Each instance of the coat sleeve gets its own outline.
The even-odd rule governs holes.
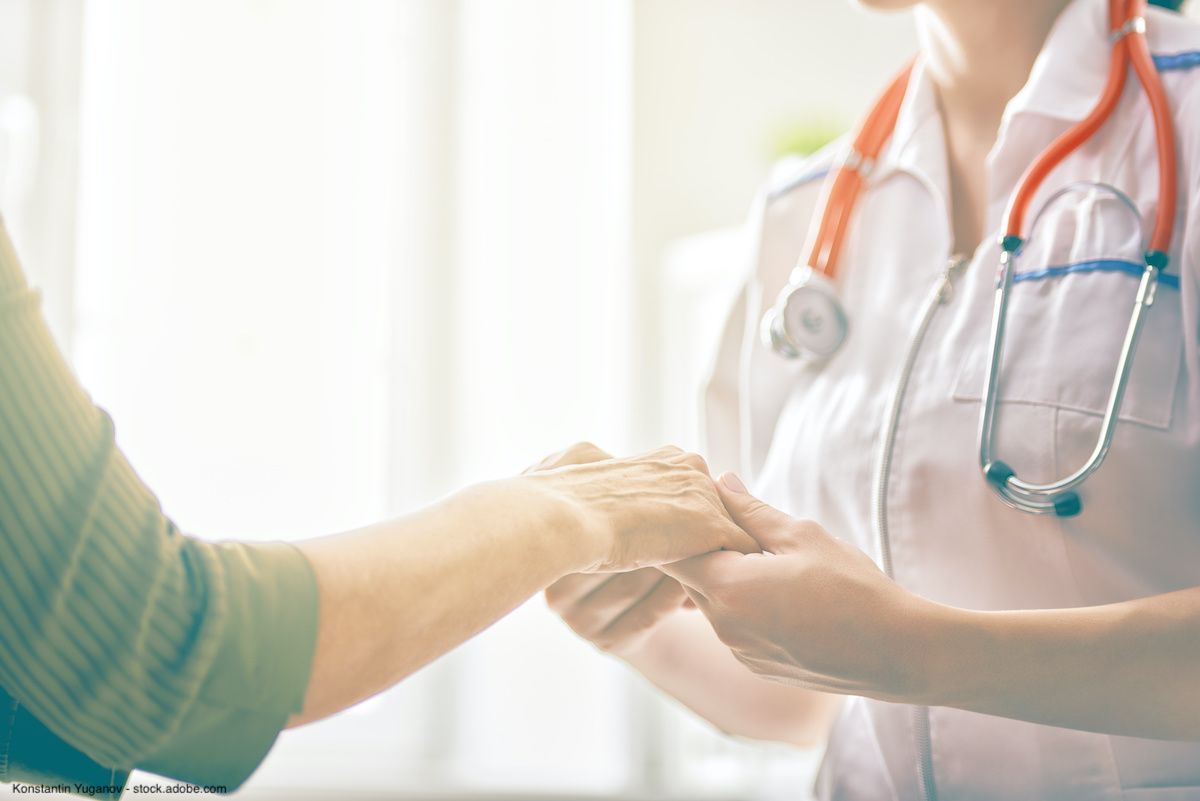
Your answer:
[[[754,446],[754,398],[750,397],[750,369],[754,350],[757,345],[762,291],[757,275],[767,197],[763,193],[755,201],[744,227],[742,239],[744,252],[737,289],[722,325],[717,345],[710,359],[701,397],[701,416],[702,449],[715,475],[727,471],[736,471],[751,482],[760,465]]]
[[[267,753],[289,716],[301,708],[315,643],[317,604],[316,580],[304,555],[288,544],[207,543],[179,533],[116,446],[111,421],[83,391],[58,351],[40,313],[37,293],[27,287],[4,228],[0,223],[0,554],[0,685],[49,732],[98,765],[119,770],[138,768],[199,784],[238,787]]]

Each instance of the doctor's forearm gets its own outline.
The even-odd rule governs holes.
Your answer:
[[[386,689],[495,621],[557,578],[587,565],[590,553],[577,521],[521,478],[473,486],[412,515],[345,534],[302,543],[300,547],[313,565],[319,589],[319,628],[310,681],[303,711],[289,722],[292,727],[323,718]]]
[[[735,658],[700,613],[681,611],[662,623],[648,640],[636,650],[621,656],[652,683],[726,734],[758,740],[785,743],[803,748],[812,747],[824,742],[843,700],[838,696],[770,681],[754,674]]]
[[[948,611],[942,623],[946,632],[929,673],[928,696],[923,702],[1068,728],[1161,739],[1200,740],[1200,587],[1167,594],[1111,605],[1060,610],[989,612]]]

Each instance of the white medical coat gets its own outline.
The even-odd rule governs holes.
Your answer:
[[[1074,518],[1032,516],[1005,507],[980,475],[977,440],[1000,228],[1004,209],[1023,171],[1054,137],[1085,116],[1101,94],[1110,61],[1105,0],[1075,0],[1057,21],[1024,89],[1010,102],[988,164],[987,236],[955,283],[952,299],[937,308],[915,360],[898,424],[885,506],[894,576],[900,584],[939,603],[984,610],[1076,607],[1117,602],[1200,585],[1200,24],[1151,8],[1147,35],[1175,114],[1181,167],[1178,224],[1169,267],[1143,331],[1111,451],[1102,468],[1082,486],[1083,512]],[[726,324],[705,396],[707,451],[715,469],[739,469],[765,501],[821,524],[880,559],[879,529],[873,507],[884,419],[922,310],[952,250],[946,154],[935,94],[919,61],[893,135],[859,202],[841,258],[838,281],[852,327],[842,350],[822,366],[785,361],[761,343],[758,324],[801,257],[810,219],[817,210],[822,177],[841,145],[778,171],[752,216],[756,245],[740,295]],[[1130,220],[1108,196],[1084,192],[1043,221],[1016,267],[1027,274],[1013,287],[995,449],[1023,478],[1043,481],[1063,476],[1082,464],[1094,445],[1139,281],[1119,264],[1130,252]],[[946,708],[927,711],[932,785],[938,799],[1121,799],[1151,801],[1200,798],[1200,743],[1168,742],[1073,731]],[[834,728],[817,787],[821,799],[922,799],[919,709],[852,698]],[[1055,170],[1034,199],[1030,217],[1052,192],[1075,180],[1106,182],[1128,194],[1142,211],[1147,237],[1157,211],[1157,160],[1149,104],[1132,74],[1116,113],[1095,138]]]

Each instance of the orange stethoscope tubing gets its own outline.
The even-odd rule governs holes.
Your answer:
[[[1154,64],[1144,34],[1145,0],[1109,0],[1109,24],[1114,43],[1108,79],[1100,99],[1087,117],[1059,136],[1026,170],[1008,206],[1003,227],[1002,248],[1014,253],[1024,242],[1022,231],[1029,206],[1038,189],[1057,165],[1094,135],[1112,115],[1125,87],[1130,63],[1144,89],[1153,114],[1158,154],[1159,200],[1156,223],[1149,241],[1147,261],[1160,270],[1165,269],[1175,226],[1177,202],[1177,156],[1173,123],[1166,93]],[[821,205],[823,212],[810,228],[807,265],[831,279],[836,277],[838,259],[853,211],[871,170],[893,132],[914,65],[910,61],[885,89],[855,132],[850,153],[826,180]]]
[[[1147,260],[1160,270],[1165,269],[1175,227],[1177,198],[1177,158],[1174,127],[1167,97],[1144,36],[1145,0],[1110,0],[1110,32],[1115,41],[1109,76],[1101,98],[1086,118],[1059,136],[1030,166],[1022,177],[1007,211],[1002,242],[1005,250],[1016,252],[1024,241],[1022,231],[1027,211],[1035,193],[1055,167],[1092,137],[1111,116],[1119,101],[1126,83],[1130,61],[1142,86],[1152,111],[1155,128],[1158,157],[1159,203],[1155,225],[1149,243]]]
[[[839,254],[854,207],[877,158],[894,130],[909,81],[913,66],[911,61],[893,80],[877,100],[856,131],[850,154],[824,184],[821,206],[824,210],[810,236],[810,251],[808,265],[831,279],[835,277]]]

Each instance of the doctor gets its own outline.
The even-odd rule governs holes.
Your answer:
[[[1172,799],[1200,799],[1200,28],[1171,11],[1105,0],[874,0],[880,8],[915,7],[922,49],[894,102],[891,124],[874,158],[846,158],[847,142],[779,171],[753,218],[758,244],[740,296],[727,323],[707,395],[708,456],[717,469],[737,469],[755,493],[730,474],[719,482],[732,516],[770,553],[702,556],[660,571],[562,579],[547,600],[575,628],[728,733],[800,744],[829,743],[816,791],[822,799]],[[820,233],[804,235],[829,214],[839,166],[856,167],[860,184],[828,282],[849,321],[843,343],[827,358],[787,358],[769,325]],[[1158,278],[1111,426],[1111,445],[1097,470],[1047,515],[1015,504],[1016,481],[1049,484],[1086,465],[1097,449],[1136,298],[1145,301],[1148,264]],[[1023,176],[1056,139],[1088,119],[1109,92],[1120,78],[1109,117],[1060,160],[1039,185]],[[998,274],[1007,304],[1002,360],[991,360]],[[1155,120],[1147,83],[1165,96],[1174,142],[1164,151],[1162,118]],[[1007,257],[1016,275],[998,273],[1006,233],[1024,239]],[[981,426],[991,373],[996,372],[994,425]],[[1148,52],[1135,73],[1131,44],[1144,34]],[[685,590],[710,620],[679,611]],[[990,435],[989,459],[981,459],[981,428]]]

